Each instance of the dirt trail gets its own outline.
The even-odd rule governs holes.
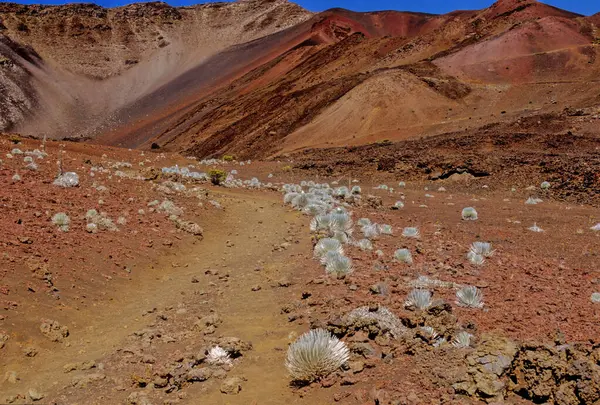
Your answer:
[[[68,339],[70,346],[54,344],[25,363],[22,358],[8,359],[6,370],[16,371],[21,380],[16,384],[0,383],[2,397],[26,392],[31,386],[45,393],[47,398],[71,399],[68,394],[61,393],[61,388],[69,385],[73,376],[62,371],[66,363],[91,360],[100,361],[104,357],[127,345],[126,339],[133,331],[145,328],[150,319],[141,316],[145,311],[184,303],[188,309],[200,311],[198,301],[202,300],[193,291],[199,287],[208,292],[209,307],[224,319],[217,333],[223,336],[234,336],[253,343],[254,347],[227,375],[246,377],[242,391],[236,396],[226,396],[219,391],[220,380],[188,386],[188,397],[182,403],[238,404],[268,404],[295,403],[302,400],[289,389],[284,366],[285,353],[290,333],[299,331],[297,326],[288,323],[286,317],[280,314],[280,309],[289,297],[292,290],[278,286],[281,279],[289,277],[297,269],[293,259],[294,255],[306,255],[310,250],[310,242],[304,218],[296,212],[290,212],[281,206],[278,194],[227,192],[220,200],[224,207],[218,218],[212,218],[205,225],[204,240],[191,246],[186,246],[133,278],[131,285],[123,285],[112,294],[114,300],[91,309],[62,315],[70,322],[71,335]],[[222,284],[204,273],[209,269],[216,269],[220,274],[229,273],[229,278]],[[89,404],[115,403],[115,398],[95,396],[89,391]],[[328,402],[305,398],[302,402],[323,403]],[[123,376],[124,387],[131,386],[127,376]],[[291,242],[285,249],[277,248],[287,241]],[[252,291],[251,286],[261,285],[260,291]],[[194,275],[200,284],[189,282]]]

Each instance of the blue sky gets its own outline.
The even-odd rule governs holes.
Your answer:
[[[296,0],[295,2],[312,11],[319,11],[336,7],[341,7],[357,11],[394,10],[427,12],[439,14],[459,9],[479,9],[484,8],[492,4],[494,0],[422,0],[418,1],[410,0]],[[600,0],[545,0],[544,3],[585,15],[589,15],[600,12]],[[124,0],[97,0],[97,4],[107,7],[112,7],[135,2]],[[26,4],[63,4],[69,2],[59,0],[27,1],[11,0]],[[206,1],[178,0],[169,0],[168,3],[172,5],[189,5]]]

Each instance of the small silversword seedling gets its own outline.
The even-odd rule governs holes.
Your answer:
[[[362,240],[358,241],[357,246],[362,250],[372,250],[373,248],[373,246],[370,240],[368,239],[360,239]]]
[[[227,351],[217,345],[209,350],[206,358],[206,362],[213,365],[231,365],[232,361]]]
[[[474,336],[465,331],[462,331],[457,333],[452,342],[452,346],[459,348],[466,348],[470,347],[471,339]]]
[[[64,213],[61,213],[63,212],[55,214],[52,218],[52,220],[53,224],[57,225],[61,231],[66,232],[69,230],[70,219],[68,215]]]
[[[427,326],[423,326],[419,328],[419,330],[424,337],[431,341],[436,340],[438,336],[438,334],[433,327]]]
[[[368,225],[364,225],[361,229],[362,232],[365,238],[370,239],[374,239],[378,237],[379,235],[379,229],[377,224],[370,224]]]
[[[393,233],[393,229],[391,225],[385,224],[381,224],[383,225],[379,225],[378,228],[380,233],[386,235],[392,235]]]
[[[483,256],[486,257],[491,257],[494,253],[491,243],[477,241],[471,244],[470,251]]]
[[[600,293],[598,292],[594,292],[596,293],[592,293],[591,297],[591,301],[594,303],[600,303]]]
[[[467,254],[467,258],[472,264],[477,265],[483,265],[485,261],[485,257],[483,255],[476,253],[470,250]]]
[[[478,218],[478,214],[474,207],[464,207],[461,214],[463,220],[477,220]]]
[[[483,298],[482,294],[478,288],[474,286],[465,286],[457,291],[456,295],[457,299],[456,304],[463,307],[474,308],[482,308],[484,305]]]
[[[410,250],[405,248],[400,248],[402,249],[397,249],[394,253],[394,257],[397,261],[408,264],[412,264],[413,262],[412,256]]]
[[[327,376],[338,369],[348,361],[350,352],[344,343],[324,329],[314,329],[302,335],[294,342],[289,346],[287,354],[286,365],[287,369],[293,380],[308,383],[318,380]]]
[[[538,233],[544,232],[544,230],[538,226],[537,225],[535,222],[533,226],[528,228],[530,231]]]
[[[401,234],[405,237],[412,238],[418,238],[420,237],[420,233],[417,227],[407,227],[403,229],[403,233]]]
[[[545,182],[542,182],[540,186],[542,188],[540,189],[546,190],[550,188],[551,186],[551,184],[547,181],[543,181]]]
[[[362,227],[367,225],[371,225],[371,220],[367,218],[361,218],[357,221],[357,225],[358,225]]]
[[[430,307],[432,302],[432,294],[430,291],[421,289],[414,289],[409,293],[407,298],[405,302],[405,308],[413,310],[424,310]]]
[[[403,202],[398,200],[398,201],[395,202],[393,207],[391,208],[396,209],[402,209],[404,207],[404,203]]]

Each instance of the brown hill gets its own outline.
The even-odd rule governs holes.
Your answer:
[[[336,9],[313,15],[290,3],[257,1],[176,8],[157,3],[107,10],[88,5],[51,8],[6,5],[0,13],[12,40],[37,52],[42,61],[40,70],[22,62],[31,84],[20,86],[21,94],[38,94],[29,110],[34,117],[17,128],[29,134],[47,133],[57,136],[98,136],[99,142],[130,147],[157,146],[203,156],[232,153],[242,157],[265,157],[305,148],[364,144],[385,139],[396,140],[477,128],[491,123],[514,120],[523,115],[558,112],[567,107],[580,108],[598,104],[598,15],[587,18],[531,0],[501,0],[484,10],[435,15],[389,11],[365,13]],[[105,21],[118,35],[103,35]],[[44,44],[42,32],[52,32],[52,41]],[[50,78],[69,86],[49,86]],[[48,94],[61,101],[53,109]],[[26,82],[12,75],[12,83]],[[90,54],[77,53],[89,46]]]
[[[63,6],[27,6],[5,3],[0,5],[0,35],[8,41],[33,49],[39,56],[39,64],[33,65],[19,57],[13,59],[4,46],[0,51],[3,56],[18,65],[23,65],[35,92],[28,94],[28,104],[36,104],[38,108],[22,108],[23,114],[17,115],[11,121],[17,130],[33,134],[41,132],[56,136],[88,136],[111,126],[113,114],[141,97],[154,91],[215,54],[233,45],[251,41],[310,18],[310,13],[295,5],[281,0],[210,4],[176,8],[160,3],[144,3],[109,9],[87,4],[75,4]],[[21,106],[9,99],[8,105]]]

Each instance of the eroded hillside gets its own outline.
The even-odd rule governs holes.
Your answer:
[[[531,0],[501,0],[486,9],[437,15],[388,11],[361,14],[337,8],[314,15],[289,2],[255,1],[175,8],[157,2],[110,9],[89,5],[54,7],[3,5],[0,10],[3,26],[3,96],[4,126],[34,136],[47,135],[58,138],[93,138],[104,144],[142,148],[157,147],[203,157],[230,154],[245,158],[264,158],[305,149],[367,144],[384,140],[395,141],[478,129],[494,123],[509,123],[523,117],[597,106],[600,72],[598,15],[585,17]]]
[[[93,136],[114,126],[117,112],[147,94],[151,93],[225,48],[252,40],[286,28],[306,19],[311,15],[296,5],[282,1],[247,1],[235,3],[221,3],[175,8],[162,3],[145,3],[110,9],[88,4],[75,4],[63,6],[26,6],[7,3],[0,5],[0,35],[2,42],[0,52],[5,61],[0,70],[0,76],[7,89],[3,105],[12,115],[1,124],[3,129],[15,129],[35,136],[43,133],[56,137],[84,137]],[[27,48],[28,52],[15,52],[15,48]],[[35,62],[28,55],[35,54]]]

